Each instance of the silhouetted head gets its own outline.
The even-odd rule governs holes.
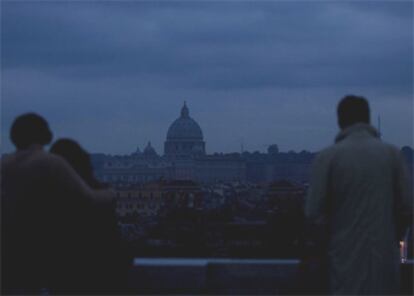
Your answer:
[[[58,155],[64,158],[74,169],[83,179],[87,184],[94,188],[98,186],[98,182],[93,175],[93,171],[90,159],[88,152],[83,149],[76,141],[69,139],[58,139],[52,146],[50,150],[51,153]]]
[[[344,129],[354,124],[359,123],[365,123],[370,124],[370,111],[368,101],[364,97],[360,96],[348,95],[343,98],[339,103],[337,108],[338,122],[341,129]]]
[[[49,128],[47,121],[42,117],[34,113],[26,113],[16,118],[12,125],[10,132],[10,138],[12,142],[18,150],[26,149],[30,146],[34,144],[38,144],[43,146],[49,144],[53,138],[52,133]]]

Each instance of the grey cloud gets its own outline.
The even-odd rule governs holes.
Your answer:
[[[27,109],[42,111],[60,131],[69,131],[96,151],[123,151],[141,141],[154,139],[157,150],[161,150],[163,137],[170,122],[174,119],[183,100],[188,99],[208,138],[208,148],[219,152],[221,147],[238,147],[237,139],[229,139],[241,125],[252,142],[257,142],[256,150],[269,141],[263,131],[278,133],[273,139],[283,139],[287,147],[299,148],[303,143],[283,132],[289,126],[297,132],[301,126],[315,125],[309,134],[316,136],[313,142],[308,134],[309,147],[319,147],[324,138],[331,137],[335,126],[325,131],[322,126],[328,125],[325,112],[316,125],[314,115],[305,114],[315,104],[330,103],[313,112],[334,111],[333,101],[348,92],[366,93],[375,100],[382,112],[386,111],[383,101],[395,100],[395,110],[405,109],[412,96],[413,33],[412,22],[412,2],[346,2],[214,1],[160,1],[91,1],[2,2],[2,121],[10,122],[15,115]],[[388,126],[400,130],[393,139],[407,139],[407,133],[402,130],[409,117],[406,113],[404,119]],[[112,141],[95,142],[91,135],[104,139],[107,133],[113,134]],[[299,99],[305,95],[317,98],[314,102]],[[255,125],[248,124],[248,118],[257,118]],[[281,104],[294,104],[286,109],[281,110]],[[220,122],[225,126],[215,133]],[[6,134],[7,126],[3,125],[2,135]],[[332,112],[329,123],[335,122]],[[260,112],[267,116],[254,117]],[[253,117],[248,110],[256,110]],[[301,112],[301,118],[294,117]],[[321,93],[320,89],[330,90]]]
[[[158,3],[135,2],[125,5],[84,5],[76,2],[72,5],[40,4],[5,6],[3,32],[3,67],[40,67],[58,74],[86,79],[94,79],[104,76],[151,76],[161,82],[168,80],[171,84],[182,83],[190,77],[194,87],[237,88],[287,85],[317,85],[336,82],[348,84],[373,83],[399,85],[406,90],[412,78],[406,67],[412,60],[412,45],[407,38],[412,32],[409,20],[400,20],[396,23],[385,17],[390,13],[379,9],[380,15],[371,13],[370,18],[379,18],[383,26],[376,32],[361,18],[349,23],[350,13],[360,14],[359,5],[337,6],[308,3],[294,3],[289,5],[277,2],[267,2],[256,5],[249,3],[174,3],[166,5]],[[310,66],[312,79],[307,79]],[[118,8],[112,16],[109,11]],[[382,65],[385,71],[376,71]],[[353,75],[347,71],[353,66]],[[335,17],[346,16],[343,21]],[[344,70],[346,75],[336,74]],[[366,4],[360,7],[366,11]],[[366,71],[367,67],[375,71]],[[397,9],[394,15],[402,9]]]

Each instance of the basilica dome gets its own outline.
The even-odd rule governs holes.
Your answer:
[[[164,144],[164,153],[167,158],[172,159],[187,159],[196,156],[205,155],[205,143],[203,140],[203,134],[201,129],[197,122],[189,116],[189,110],[184,101],[184,105],[182,108],[180,117],[173,122],[169,128],[167,134],[167,138]]]
[[[203,136],[202,131],[198,123],[189,116],[189,110],[185,103],[181,110],[181,116],[172,123],[168,130],[167,135],[167,140],[177,140],[181,139],[190,140],[203,140]]]

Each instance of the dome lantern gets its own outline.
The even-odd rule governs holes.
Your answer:
[[[181,117],[184,118],[188,118],[189,116],[189,110],[187,106],[185,101],[184,100],[184,104],[181,110]]]

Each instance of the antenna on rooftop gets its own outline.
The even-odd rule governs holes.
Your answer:
[[[243,154],[244,150],[244,141],[242,137],[241,139],[241,154]]]
[[[381,119],[379,114],[378,116],[377,123],[377,127],[379,135],[380,139],[382,135],[381,132]]]

